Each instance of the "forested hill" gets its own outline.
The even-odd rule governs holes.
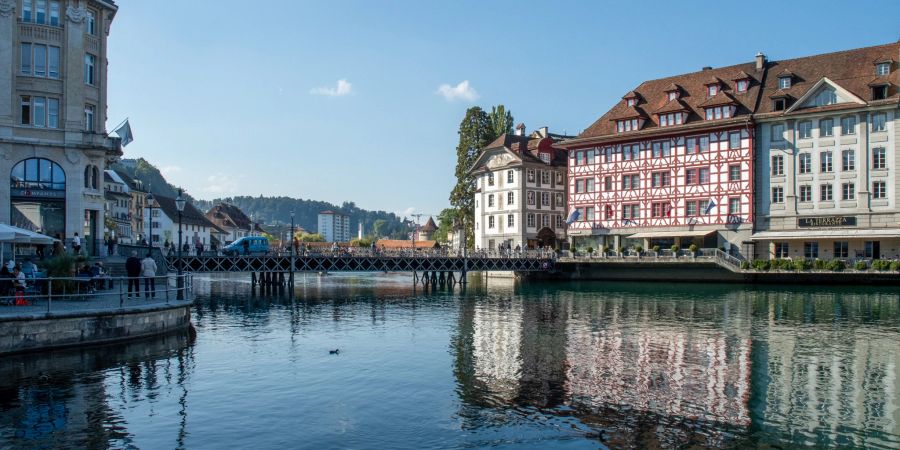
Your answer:
[[[356,237],[359,222],[363,222],[365,235],[370,236],[406,239],[408,232],[412,230],[412,223],[394,214],[383,211],[370,211],[358,208],[353,202],[345,202],[339,206],[328,202],[287,197],[261,197],[242,196],[212,200],[198,200],[185,193],[185,198],[202,211],[207,211],[218,202],[225,202],[237,206],[255,221],[264,224],[290,224],[290,211],[295,211],[295,224],[312,233],[317,231],[318,212],[331,210],[349,215],[351,219],[351,237]],[[168,183],[160,171],[145,159],[123,159],[111,168],[122,171],[134,178],[142,181],[153,193],[171,197],[176,197],[177,188]]]

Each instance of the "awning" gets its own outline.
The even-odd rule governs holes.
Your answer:
[[[628,239],[641,238],[663,238],[686,237],[704,237],[712,233],[716,232],[716,230],[685,230],[683,231],[669,231],[647,232],[640,232],[627,237]]]
[[[831,238],[844,240],[858,238],[900,238],[900,229],[839,229],[817,230],[777,231],[768,231],[755,233],[751,236],[751,240],[803,239],[818,238]]]

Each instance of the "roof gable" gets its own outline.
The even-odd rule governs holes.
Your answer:
[[[860,98],[831,80],[827,77],[823,77],[814,85],[789,108],[785,112],[789,113],[799,109],[825,106],[833,104],[848,103],[854,103],[862,105],[867,103]]]

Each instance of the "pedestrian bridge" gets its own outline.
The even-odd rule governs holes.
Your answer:
[[[554,267],[555,255],[549,252],[526,251],[501,253],[491,252],[477,252],[470,254],[428,253],[412,252],[394,253],[359,251],[360,252],[309,253],[303,252],[293,256],[286,253],[256,256],[182,255],[170,255],[165,257],[166,264],[172,272],[180,268],[185,271],[199,273],[249,272],[253,273],[272,272],[459,272],[464,274],[471,271],[506,271],[525,272],[548,271]]]

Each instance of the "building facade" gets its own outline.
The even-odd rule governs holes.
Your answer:
[[[120,141],[106,135],[107,86],[107,35],[118,6],[108,0],[0,0],[0,144],[0,172],[10,174],[10,183],[0,187],[0,223],[8,223],[62,238],[69,242],[76,232],[84,240],[83,250],[94,256],[102,246],[104,223],[104,202],[103,171],[108,163],[121,155]]]
[[[350,221],[350,216],[329,210],[318,213],[318,233],[324,237],[326,242],[347,242],[351,240]]]
[[[900,189],[896,173],[900,164],[898,115],[900,111],[898,64],[900,60],[900,42],[885,45],[767,63],[768,74],[757,115],[759,142],[757,165],[758,169],[757,222],[754,237],[756,258],[857,259],[900,258],[900,213],[896,204]]]
[[[106,202],[105,209],[105,235],[107,239],[116,238],[118,243],[127,244],[133,243],[133,239],[131,209],[132,198],[127,184],[118,175],[114,170],[106,170],[104,173],[104,193]]]
[[[246,236],[256,236],[261,234],[261,230],[258,225],[253,224],[250,218],[238,207],[224,203],[220,203],[209,210],[206,214],[206,218],[226,233],[223,238],[222,244],[226,245],[239,239]]]
[[[483,149],[470,172],[476,180],[474,233],[476,249],[495,250],[499,248],[558,248],[565,243],[566,187],[566,158],[564,153],[553,146],[566,136],[552,134],[544,127],[527,136],[523,125],[519,124],[515,134],[504,134]]]
[[[643,82],[575,139],[567,140],[558,145],[568,151],[568,202],[575,221],[569,225],[568,232],[576,249],[626,248],[634,246],[668,248],[673,245],[724,248],[733,254],[748,254],[753,220],[753,154],[755,134],[752,115],[765,73],[764,56],[758,55],[756,62],[714,69],[708,68],[693,73]]]
[[[149,234],[152,240],[152,245],[158,247],[165,247],[166,241],[176,249],[179,242],[178,232],[179,228],[179,215],[174,198],[154,194],[154,207],[149,212],[151,230]],[[212,250],[211,245],[215,242],[221,242],[226,232],[220,229],[207,219],[205,215],[189,202],[186,202],[181,216],[182,244],[187,243],[191,252],[195,251],[201,244],[205,250]]]

